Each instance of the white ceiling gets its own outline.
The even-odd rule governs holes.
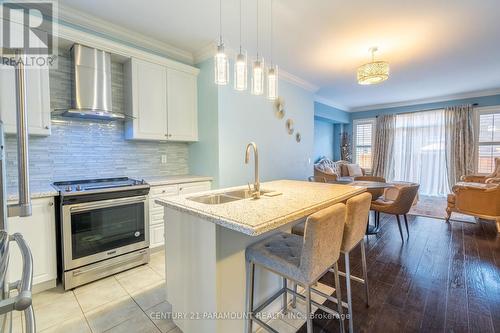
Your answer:
[[[500,88],[500,1],[496,0],[356,0],[274,0],[274,62],[287,71],[319,87],[318,96],[335,104],[351,110],[373,105],[402,102],[470,92]],[[172,45],[195,54],[218,38],[218,0],[60,0],[61,3],[109,22]],[[369,60],[368,48],[374,45],[379,47],[378,58],[390,62],[391,78],[383,84],[372,86],[361,86],[356,83],[356,68]],[[223,0],[223,33],[227,46],[236,49],[239,43],[238,0]],[[243,1],[243,46],[252,57],[256,51],[256,1]],[[270,56],[269,15],[270,0],[260,0],[260,40],[261,52],[267,60]]]

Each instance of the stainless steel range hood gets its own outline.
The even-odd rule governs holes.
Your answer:
[[[71,50],[73,61],[73,66],[72,75],[73,79],[72,86],[72,107],[64,112],[62,116],[68,116],[84,118],[114,120],[121,120],[125,118],[125,114],[113,112],[112,107],[111,74],[111,63],[110,54],[104,51],[88,47],[78,44],[74,44]]]

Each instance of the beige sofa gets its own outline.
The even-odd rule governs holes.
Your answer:
[[[349,171],[347,166],[350,162],[339,160],[341,161],[333,161],[329,159],[325,158],[321,160],[314,164],[314,176],[318,178],[324,178],[328,181],[335,181],[342,177],[342,178],[353,177],[349,175]],[[366,174],[365,170],[361,168],[362,175]]]

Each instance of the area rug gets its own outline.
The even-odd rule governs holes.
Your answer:
[[[446,212],[447,202],[445,197],[419,196],[419,199],[416,205],[414,205],[408,214],[421,216],[430,217],[441,219],[446,219]],[[453,212],[451,216],[451,220],[461,222],[476,223],[476,219],[472,216],[462,214]]]

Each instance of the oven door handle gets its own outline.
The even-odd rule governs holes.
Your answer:
[[[147,196],[137,196],[139,197],[134,197],[115,199],[105,200],[79,204],[71,205],[69,209],[71,213],[76,212],[80,212],[87,211],[95,209],[106,208],[130,204],[138,203],[142,203],[147,201]]]

